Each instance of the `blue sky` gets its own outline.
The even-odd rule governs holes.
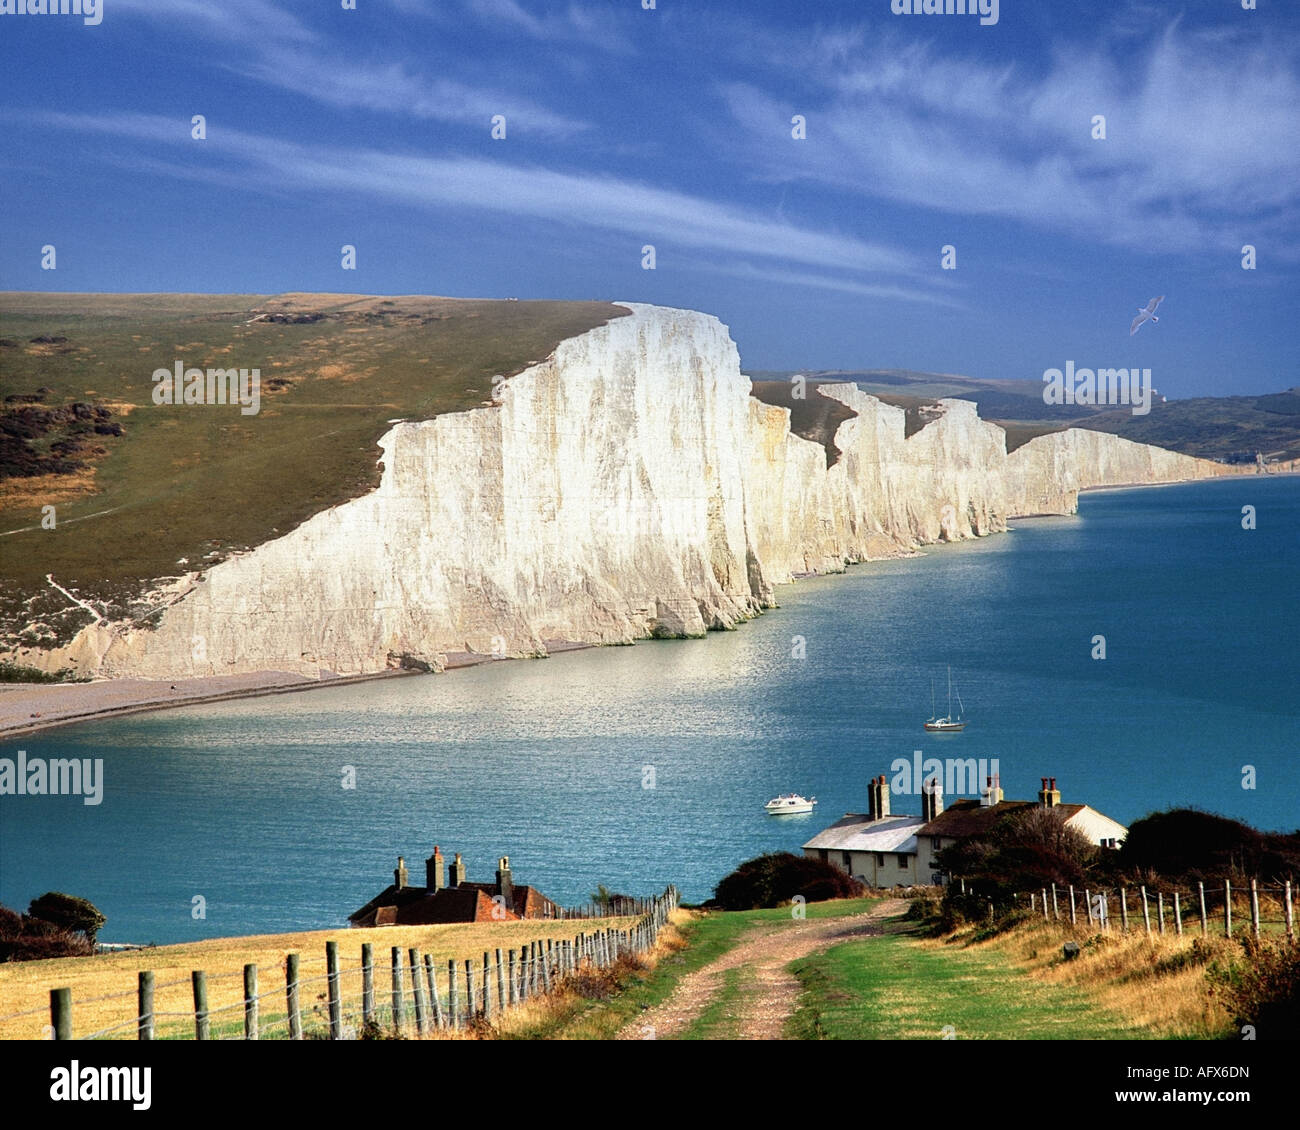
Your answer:
[[[337,0],[106,0],[98,27],[73,16],[0,15],[1,288],[9,290],[259,292],[291,290],[640,300],[709,311],[729,324],[746,368],[899,367],[1038,380],[1049,366],[1151,366],[1156,387],[1168,396],[1269,392],[1295,385],[1300,287],[1300,5],[1273,0],[1170,3],[1001,0],[996,25],[965,15],[894,15],[890,0],[809,3],[606,0],[361,0],[349,11]],[[1164,293],[1160,324],[1127,334],[1136,307]],[[56,245],[57,271],[40,270],[42,245]],[[340,269],[342,245],[357,246],[357,270]],[[192,115],[206,116],[208,140],[191,139]],[[1240,268],[1245,243],[1257,247],[1257,270]],[[955,246],[957,270],[940,269],[943,246]],[[642,270],[642,245],[655,245],[656,270]],[[1095,114],[1106,115],[1106,140],[1091,137]],[[806,118],[806,140],[791,137],[793,115]],[[506,116],[506,138],[490,136],[495,114]]]

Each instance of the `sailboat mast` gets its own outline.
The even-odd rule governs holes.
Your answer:
[[[951,666],[948,666],[948,710],[947,715],[950,720],[952,716],[951,706],[952,698]]]

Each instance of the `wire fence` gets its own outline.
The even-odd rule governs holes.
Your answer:
[[[271,986],[263,982],[264,969],[251,962],[238,971],[217,974],[195,969],[189,978],[158,982],[153,971],[139,971],[137,989],[77,1000],[77,1009],[124,997],[136,997],[135,1016],[74,1036],[74,1004],[69,987],[50,990],[50,1036],[54,1039],[340,1040],[373,1037],[416,1037],[494,1024],[508,1012],[553,993],[570,978],[652,949],[680,896],[672,885],[658,897],[624,901],[641,913],[628,927],[587,930],[568,938],[535,939],[515,948],[486,950],[478,957],[439,961],[413,947],[392,946],[387,960],[376,960],[373,942],[362,943],[358,960],[343,961],[337,941],[329,941],[321,958],[287,953]],[[232,1003],[210,1006],[210,986],[242,976],[242,992]],[[160,994],[167,996],[173,1007],[158,1007]],[[564,916],[589,921],[581,910]],[[176,991],[188,985],[188,1001]],[[606,917],[596,906],[590,918]]]
[[[1292,942],[1296,938],[1291,880],[1279,885],[1261,885],[1256,881],[1234,884],[1226,880],[1222,883],[1200,883],[1167,889],[1142,886],[1102,889],[1049,886],[1015,896],[1018,905],[1028,904],[1031,911],[1047,920],[1122,932],[1141,931],[1150,934],[1216,933],[1230,938],[1247,930],[1257,939],[1265,935],[1283,935]]]

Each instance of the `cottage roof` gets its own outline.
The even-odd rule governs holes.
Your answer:
[[[923,836],[941,836],[947,838],[962,838],[975,835],[984,835],[1000,820],[1009,814],[1039,807],[1038,801],[1028,801],[1004,800],[994,805],[985,805],[976,799],[963,799],[955,801],[935,818],[918,829],[917,834]],[[1084,809],[1084,804],[1060,804],[1052,808],[1068,821]]]
[[[803,845],[805,849],[911,854],[915,854],[917,849],[916,834],[923,822],[920,817],[900,815],[873,820],[867,814],[846,814],[843,818],[825,829]]]

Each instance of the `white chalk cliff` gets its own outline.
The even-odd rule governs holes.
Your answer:
[[[184,596],[159,615],[153,630],[97,622],[56,652],[24,654],[23,661],[113,676],[170,678],[275,669],[308,675],[368,673],[412,661],[440,669],[454,653],[541,655],[557,641],[615,644],[654,634],[689,635],[735,624],[773,603],[773,586],[801,573],[839,571],[848,563],[909,552],[924,544],[1001,532],[1016,515],[1073,513],[1080,488],[1201,478],[1222,472],[1218,465],[1091,431],[1072,430],[1036,438],[1008,455],[1003,430],[979,418],[973,402],[945,400],[943,414],[911,437],[904,436],[904,414],[849,385],[821,386],[855,413],[835,433],[840,458],[828,469],[825,448],[790,433],[788,411],[753,399],[734,344],[718,319],[695,312],[624,303],[633,313],[561,343],[550,358],[507,380],[496,405],[393,426],[382,438],[383,480],[374,492],[316,515],[290,533],[170,586]]]

